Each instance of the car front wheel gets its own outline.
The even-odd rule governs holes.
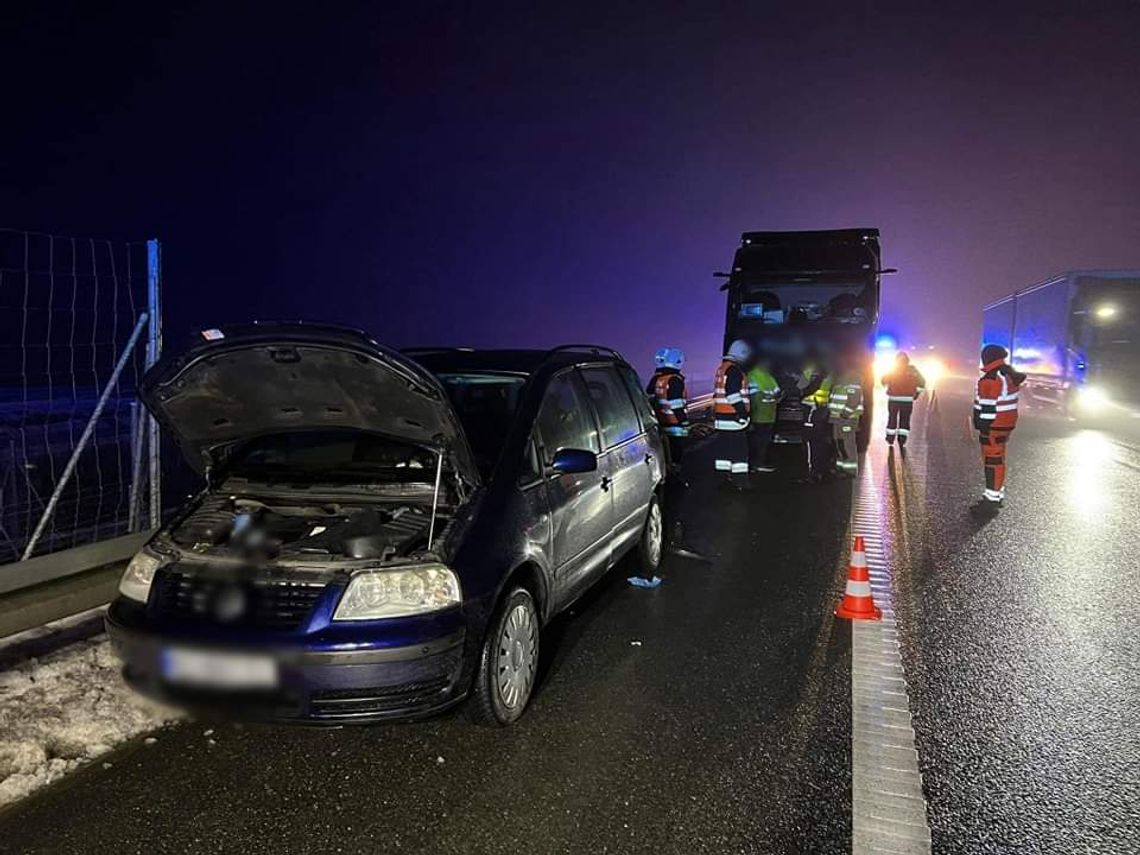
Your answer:
[[[532,694],[537,674],[540,634],[539,619],[534,597],[522,586],[513,588],[503,600],[484,642],[469,704],[470,717],[477,723],[492,726],[510,725],[522,715]]]

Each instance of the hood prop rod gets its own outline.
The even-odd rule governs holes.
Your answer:
[[[434,488],[431,517],[429,524],[429,528],[427,549],[430,551],[433,544],[441,482],[443,455],[442,448],[437,455],[437,463],[434,484]]]

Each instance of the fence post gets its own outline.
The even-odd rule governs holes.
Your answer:
[[[148,369],[156,363],[161,353],[162,340],[160,295],[161,277],[161,246],[158,240],[150,238],[147,242],[148,276],[147,311],[149,319],[145,367]],[[161,490],[160,435],[157,421],[152,416],[148,418],[148,467],[150,504],[149,513],[149,528],[155,528],[161,523]]]
[[[131,336],[120,355],[113,371],[96,404],[95,408],[84,429],[55,487],[40,519],[24,550],[21,560],[27,560],[32,554],[36,545],[53,514],[63,491],[75,470],[79,458],[94,432],[97,423],[132,351],[136,345],[148,318],[147,314],[143,313],[139,317]]]
[[[142,515],[142,486],[143,452],[146,436],[146,413],[139,400],[134,400],[130,406],[130,438],[131,478],[129,490],[128,525],[128,532],[133,533],[141,529],[140,522]]]

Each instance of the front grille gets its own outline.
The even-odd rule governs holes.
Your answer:
[[[156,608],[160,616],[178,621],[280,631],[296,629],[305,621],[325,589],[327,583],[276,580],[240,583],[176,570],[168,570],[162,574]]]
[[[430,680],[383,687],[325,690],[315,692],[311,699],[311,715],[324,718],[366,716],[419,708],[430,708],[441,701],[450,683],[450,677],[443,676]]]

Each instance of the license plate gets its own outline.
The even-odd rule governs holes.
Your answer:
[[[162,659],[163,675],[170,683],[215,688],[249,689],[277,687],[278,681],[277,663],[273,657],[264,655],[169,648],[164,651]]]

